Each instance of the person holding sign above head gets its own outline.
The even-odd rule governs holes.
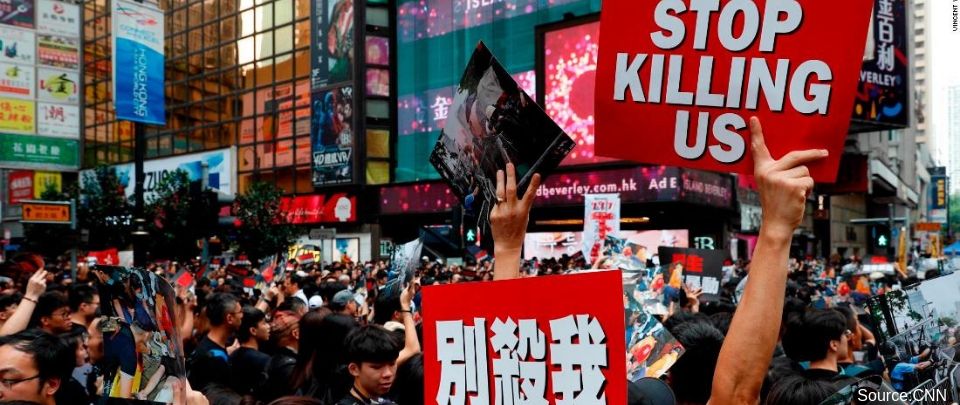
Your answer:
[[[755,404],[760,400],[761,387],[778,340],[786,286],[789,251],[794,231],[802,221],[808,196],[812,191],[815,184],[807,165],[827,157],[829,153],[825,150],[807,150],[791,152],[776,160],[767,148],[759,119],[752,117],[749,122],[754,170],[763,211],[763,219],[748,281],[741,301],[722,346],[715,370],[709,404]],[[540,175],[534,175],[526,192],[522,197],[517,195],[515,167],[508,163],[506,170],[497,172],[497,202],[490,212],[491,230],[495,245],[496,262],[494,272],[496,280],[520,278],[521,251],[535,194],[540,182]]]

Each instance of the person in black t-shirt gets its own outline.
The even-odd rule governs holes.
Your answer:
[[[258,309],[251,306],[243,307],[243,318],[236,336],[241,346],[230,357],[229,362],[233,377],[232,388],[240,395],[253,394],[267,379],[267,367],[271,357],[259,350],[260,344],[269,340],[270,330],[270,325],[266,322],[264,313]]]
[[[295,388],[291,386],[292,375],[296,366],[299,347],[300,330],[299,326],[300,316],[295,313],[287,311],[280,311],[275,314],[271,328],[271,332],[277,345],[277,349],[270,361],[267,368],[267,380],[261,393],[258,397],[261,401],[268,402],[280,397],[294,394]]]
[[[217,382],[223,385],[229,385],[230,373],[222,373],[225,369],[229,372],[227,348],[230,340],[239,328],[243,317],[243,310],[238,300],[234,295],[227,293],[215,293],[207,301],[206,314],[210,324],[210,329],[208,333],[198,344],[190,358],[188,379],[193,389],[202,391],[205,386],[212,382]]]
[[[397,362],[401,349],[399,342],[383,327],[375,325],[369,325],[354,330],[346,339],[348,370],[354,378],[353,384],[348,395],[339,401],[338,405],[396,404],[389,400],[382,397],[390,391],[396,376]]]

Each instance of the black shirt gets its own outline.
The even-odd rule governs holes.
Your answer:
[[[232,387],[239,394],[244,395],[253,393],[267,381],[267,368],[271,358],[270,356],[252,348],[241,347],[230,356],[229,363],[232,374]]]
[[[203,337],[190,357],[188,369],[188,379],[193,389],[197,390],[201,390],[207,385],[212,382],[217,382],[223,385],[229,385],[231,374],[229,364],[229,360],[226,349],[213,341],[206,336]]]
[[[292,395],[295,391],[291,385],[292,375],[296,366],[297,360],[296,353],[288,348],[284,347],[277,350],[276,354],[271,358],[267,368],[267,382],[263,385],[264,389],[263,392],[258,399],[268,403],[283,396]]]
[[[355,390],[350,390],[352,391],[342,399],[335,404],[338,405],[399,405],[394,402],[388,399],[383,398],[375,399],[370,399],[364,398]]]

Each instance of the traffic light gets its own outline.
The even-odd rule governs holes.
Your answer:
[[[889,227],[885,225],[871,225],[869,229],[870,240],[874,247],[879,248],[889,248],[893,242],[893,238],[890,231]]]

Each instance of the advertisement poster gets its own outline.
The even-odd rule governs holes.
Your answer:
[[[59,103],[79,104],[79,89],[80,77],[78,72],[72,71],[67,71],[43,68],[38,68],[38,100]]]
[[[334,240],[335,246],[333,257],[334,262],[349,263],[356,263],[359,257],[359,248],[360,238],[338,238]]]
[[[37,39],[37,61],[38,65],[46,66],[68,70],[79,70],[80,64],[80,44],[79,39],[47,34],[38,34]]]
[[[587,194],[585,198],[585,210],[583,239],[583,254],[591,263],[603,254],[603,246],[608,235],[617,235],[620,231],[620,199],[618,194]]]
[[[112,0],[113,12],[113,75],[114,89],[113,93],[117,119],[156,125],[166,124],[164,84],[164,12],[158,9],[120,0]]]
[[[353,87],[347,86],[313,93],[312,106],[311,133],[313,149],[313,182],[315,186],[322,186],[352,183],[353,179],[354,148],[353,115],[354,98]]]
[[[614,0],[603,1],[595,99],[596,150],[599,156],[722,172],[753,173],[753,162],[749,150],[749,118],[756,115],[763,123],[767,146],[775,160],[794,150],[827,149],[830,156],[808,165],[814,180],[829,183],[834,181],[850,123],[856,91],[873,0],[852,0],[840,2],[785,2],[770,0],[727,2],[708,12],[688,9],[685,1],[656,1]],[[829,44],[812,51],[811,44]],[[843,16],[844,24],[838,24],[836,16]]]
[[[38,171],[34,173],[33,188],[34,186],[33,197],[35,199],[42,199],[43,195],[49,188],[58,193],[62,192],[62,176],[60,172],[50,172]]]
[[[66,36],[76,38],[80,38],[80,28],[82,21],[80,17],[80,6],[57,0],[37,0],[37,26],[38,32],[42,33]]]
[[[294,135],[305,136],[310,133],[310,112],[311,96],[309,82],[303,81],[294,86],[290,83],[279,85],[273,88],[260,89],[255,93],[244,93],[243,98],[243,108],[244,116],[255,117],[242,121],[240,140],[241,144],[253,143],[255,139],[260,142],[289,137]]]
[[[15,63],[26,65],[33,65],[35,61],[36,36],[34,32],[5,26],[0,26],[0,62]]]
[[[929,203],[930,205],[929,221],[944,224],[948,223],[949,193],[948,189],[949,185],[948,176],[939,174],[931,176]]]
[[[0,98],[0,132],[6,132],[30,134],[35,133],[35,125],[36,119],[35,102],[23,100],[7,98]]]
[[[0,24],[4,24],[17,27],[31,29],[35,28],[35,0],[0,0]]]
[[[34,186],[33,187],[34,173],[31,171],[18,170],[16,171],[10,171],[7,176],[7,203],[12,205],[14,204],[18,204],[23,200],[28,200],[32,198]]]
[[[0,96],[7,96],[31,99],[35,97],[35,91],[36,85],[33,66],[26,66],[10,63],[0,62]]]
[[[189,181],[197,181],[201,179],[203,171],[203,164],[206,163],[208,176],[207,181],[209,188],[217,190],[221,195],[232,196],[236,191],[234,159],[234,152],[232,148],[171,157],[167,158],[146,160],[144,164],[145,177],[144,182],[145,199],[149,200],[154,196],[153,192],[160,180],[178,169],[186,171]],[[128,198],[133,198],[135,186],[135,178],[134,165],[130,163],[111,166],[115,173]],[[84,170],[80,176],[92,175],[94,170]]]
[[[465,70],[450,108],[450,115],[430,157],[430,162],[464,202],[465,208],[483,216],[497,199],[495,192],[497,171],[505,168],[508,162],[513,162],[517,171],[517,194],[522,196],[535,172],[545,178],[567,155],[574,147],[574,143],[518,85],[481,41],[477,46]]]
[[[599,272],[530,278],[483,283],[469,283],[422,287],[424,347],[433,349],[424,351],[424,398],[434,398],[439,404],[494,403],[518,403],[522,397],[530,403],[580,403],[627,404],[626,344],[623,285],[620,271]],[[482,302],[483,305],[461,305],[466,302]],[[511,368],[501,367],[503,363],[515,365]],[[582,305],[583,300],[590,300],[590,306]]]
[[[722,268],[726,253],[721,250],[711,250],[684,248],[659,247],[660,262],[666,272],[670,272],[670,276],[664,276],[665,279],[671,276],[680,277],[672,272],[681,271],[684,283],[695,289],[701,289],[706,294],[718,295],[723,274]]]
[[[292,197],[282,197],[280,204],[281,211],[285,212],[288,223],[297,225],[308,224],[338,223],[355,222],[357,218],[356,197],[345,193],[338,193],[333,195],[314,194]]]
[[[61,170],[76,170],[79,166],[79,140],[74,140],[39,136],[6,134],[0,137],[0,167],[28,167],[42,169],[47,168]]]
[[[873,44],[872,51],[862,63],[853,112],[853,118],[857,120],[903,127],[909,126],[910,105],[908,89],[911,57],[907,33],[907,0],[874,0],[872,23]]]
[[[535,258],[559,258],[564,255],[571,256],[582,251],[582,232],[528,232],[525,238],[524,249],[524,260],[531,260]],[[671,230],[620,231],[615,237],[625,240],[627,244],[634,246],[632,254],[639,260],[645,263],[656,255],[660,247],[674,247],[685,248],[689,246],[689,231],[685,229]]]
[[[37,130],[38,134],[42,135],[78,139],[79,135],[80,122],[79,117],[79,107],[70,105],[44,103],[38,103]]]
[[[355,51],[354,26],[355,17],[353,0],[311,0],[311,7],[313,11],[311,18],[313,36],[312,49],[311,77],[312,89],[317,90],[329,85],[345,82],[352,80]]]

